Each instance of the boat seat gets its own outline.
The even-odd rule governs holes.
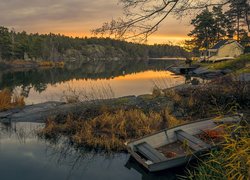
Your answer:
[[[187,145],[191,147],[193,149],[197,151],[200,150],[208,148],[212,147],[211,146],[200,139],[182,130],[179,130],[175,131],[175,132],[177,136],[177,139],[181,141],[182,142],[187,142]]]
[[[136,146],[137,151],[154,163],[160,162],[168,159],[162,154],[154,148],[149,144],[146,142],[142,142],[144,143],[141,143],[137,145]]]

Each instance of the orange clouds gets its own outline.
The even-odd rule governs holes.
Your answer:
[[[100,27],[103,23],[122,16],[122,7],[117,2],[117,0],[112,0],[108,1],[104,0],[97,0],[93,1],[89,0],[52,0],[54,1],[46,0],[41,1],[35,0],[27,0],[23,1],[15,0],[9,1],[0,1],[0,25],[8,27],[11,29],[13,28],[17,31],[26,31],[30,33],[60,33],[68,36],[79,37],[91,36],[90,30],[96,28]],[[175,17],[169,16],[160,26],[158,31],[149,38],[148,42],[149,44],[160,43],[166,43],[170,41],[176,44],[177,43],[187,38],[186,34],[190,31],[191,27],[189,25],[190,19],[175,20],[177,19]]]

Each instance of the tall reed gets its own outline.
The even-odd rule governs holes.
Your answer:
[[[212,151],[208,154],[209,158],[200,161],[197,167],[190,167],[185,178],[182,177],[181,179],[190,179],[211,180],[209,179],[228,180],[230,179],[235,180],[245,180],[249,179],[250,175],[250,130],[248,122],[244,122],[244,125],[233,125],[226,128],[226,132],[223,136],[225,141],[222,146],[221,150],[216,150]]]

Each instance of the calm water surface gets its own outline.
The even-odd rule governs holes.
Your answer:
[[[63,69],[38,69],[20,70],[0,72],[0,89],[7,88],[11,89],[20,93],[25,97],[26,104],[34,104],[52,100],[57,101],[65,101],[67,97],[73,97],[78,96],[83,100],[110,98],[132,95],[138,95],[150,93],[155,85],[159,86],[162,88],[166,88],[178,85],[184,83],[185,78],[181,76],[176,76],[165,70],[175,62],[173,61],[158,61],[155,60],[151,61],[105,62],[91,62],[83,64],[78,64],[67,66]]]
[[[62,141],[58,141],[55,143],[50,143],[38,138],[36,134],[37,129],[41,128],[42,124],[28,123],[15,123],[17,124],[8,125],[0,124],[0,173],[0,179],[7,180],[15,180],[19,179],[26,180],[94,180],[162,180],[176,179],[176,173],[180,173],[184,170],[178,170],[164,171],[160,173],[149,173],[142,168],[130,158],[128,154],[115,154],[111,156],[87,152],[83,150],[77,151]]]
[[[48,142],[37,137],[37,130],[43,126],[42,124],[26,123],[18,123],[14,124],[0,124],[0,180],[14,180],[18,179],[27,180],[80,180],[82,179],[91,180],[158,180],[175,179],[177,174],[184,172],[180,168],[176,170],[165,171],[160,173],[149,173],[131,159],[129,155],[124,153],[116,154],[110,156],[88,152],[84,150],[75,150],[65,141]],[[150,93],[155,85],[165,88],[177,85],[184,82],[184,78],[180,76],[175,76],[165,70],[174,62],[168,61],[129,61],[127,62],[93,62],[82,64],[72,64],[62,69],[36,69],[8,70],[0,72],[0,90],[6,88],[19,92],[24,96],[27,104],[38,103],[51,100],[56,100],[65,101],[65,96],[78,96],[84,100],[96,98],[106,98]]]

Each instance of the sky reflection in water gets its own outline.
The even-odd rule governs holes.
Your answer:
[[[64,100],[62,97],[67,94],[67,95],[72,94],[73,91],[81,96],[88,96],[90,99],[92,96],[100,98],[119,97],[132,95],[151,94],[155,85],[165,88],[175,86],[184,82],[184,78],[180,76],[173,76],[170,72],[166,71],[144,71],[146,72],[137,73],[121,76],[115,77],[111,79],[100,79],[96,80],[88,79],[73,79],[65,82],[53,84],[53,85],[48,84],[46,90],[39,92],[32,88],[30,89],[29,96],[25,99],[27,104],[43,102],[51,100],[58,101]],[[108,95],[106,95],[104,91],[108,91]]]

